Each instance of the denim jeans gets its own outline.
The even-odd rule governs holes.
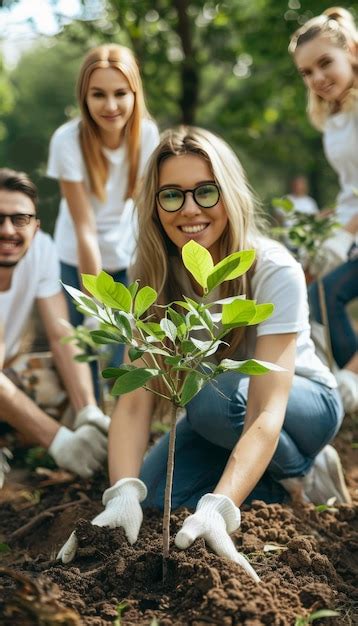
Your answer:
[[[71,286],[80,290],[81,288],[79,273],[77,267],[61,262],[61,279],[63,283]],[[68,307],[68,311],[71,324],[75,327],[79,325],[83,324],[84,316],[77,310],[72,298],[68,292],[64,290],[65,295]],[[113,348],[109,364],[111,366],[118,366],[123,362],[124,350],[124,344],[119,344]],[[97,363],[98,362],[94,361],[89,364],[91,369],[96,399],[99,400],[99,390],[98,377],[99,375]],[[115,281],[127,284],[127,279],[126,270],[120,270],[114,273],[108,272],[113,278]]]
[[[229,372],[219,375],[216,384],[207,384],[187,406],[186,416],[180,419],[177,426],[172,504],[174,509],[183,506],[194,508],[202,495],[213,491],[222,474],[231,452],[241,435],[245,417],[249,382],[249,377]],[[289,477],[303,476],[309,471],[317,454],[337,433],[343,418],[343,409],[338,392],[321,384],[299,376],[294,377],[283,426],[276,451],[265,473],[247,499],[247,503],[257,498],[268,503],[285,501],[287,494],[277,480]],[[163,509],[169,434],[165,434],[148,453],[143,464],[140,477],[148,487],[148,495],[144,505]]]
[[[358,297],[358,258],[344,263],[323,278],[323,284],[326,302],[328,321],[332,346],[333,357],[339,368],[343,368],[354,355],[358,348],[358,340],[346,309],[347,304]],[[308,289],[310,309],[312,317],[318,322],[322,323],[322,318],[319,300],[317,283],[313,283]]]

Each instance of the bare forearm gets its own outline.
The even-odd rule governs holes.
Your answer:
[[[0,420],[9,424],[33,443],[48,448],[60,427],[60,425],[43,411],[29,398],[22,392],[1,372],[0,375]]]
[[[88,365],[84,363],[80,363],[74,360],[74,358],[78,351],[72,344],[61,344],[59,340],[51,340],[50,345],[56,367],[59,373],[69,397],[72,407],[76,412],[85,406],[91,404],[96,404],[96,400],[94,396],[92,379],[90,369]]]
[[[282,423],[281,419],[272,414],[267,412],[263,412],[242,435],[239,441],[236,445],[229,459],[222,476],[214,491],[229,496],[239,507],[256,485],[262,476],[271,460],[276,448]]]
[[[112,485],[119,479],[127,477],[138,477],[139,475],[144,455],[148,446],[150,430],[150,419],[139,415],[123,414],[119,415],[113,414],[109,434],[109,446],[108,455],[110,482]]]
[[[102,261],[98,243],[96,232],[82,233],[77,232],[77,242],[79,265],[79,269],[80,273],[98,275],[102,268]]]

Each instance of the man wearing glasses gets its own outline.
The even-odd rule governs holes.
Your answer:
[[[77,349],[71,344],[63,344],[60,340],[70,332],[62,320],[67,320],[67,309],[59,278],[59,266],[52,238],[39,229],[40,223],[36,215],[37,191],[35,186],[24,173],[4,168],[0,172],[0,422],[8,424],[32,443],[46,448],[58,465],[84,477],[89,477],[101,466],[106,456],[107,446],[106,435],[109,425],[109,420],[96,405],[89,365],[73,360]],[[44,411],[12,382],[6,373],[7,367],[17,354],[22,336],[35,303],[36,303],[55,363],[76,415],[73,431],[61,425]],[[10,452],[0,450],[0,488],[4,480],[4,474],[8,469],[6,457]]]

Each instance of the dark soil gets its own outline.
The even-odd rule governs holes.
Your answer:
[[[307,616],[320,609],[339,610],[339,617],[324,618],[313,623],[338,626],[358,624],[358,508],[345,505],[318,512],[313,505],[303,505],[297,508],[255,501],[251,508],[243,508],[241,528],[233,536],[239,550],[247,556],[261,578],[261,584],[255,584],[239,566],[210,552],[200,539],[189,550],[181,551],[172,546],[166,583],[162,583],[161,538],[161,519],[156,511],[147,512],[137,543],[130,547],[121,529],[108,529],[92,526],[88,521],[101,510],[101,493],[108,484],[104,475],[92,481],[77,481],[65,472],[28,473],[14,470],[1,493],[0,547],[0,626],[106,626],[112,624],[124,626],[206,626],[212,624],[223,626],[294,626],[298,616]],[[341,454],[353,500],[358,504],[358,469],[352,444],[358,438],[352,433],[353,421],[346,418],[346,422],[335,444]],[[75,527],[80,547],[74,563],[64,566],[55,560],[57,551]],[[184,509],[172,514],[171,528],[173,536],[188,513]],[[277,548],[267,552],[268,544]]]

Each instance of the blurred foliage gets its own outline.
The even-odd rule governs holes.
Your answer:
[[[330,6],[331,2],[320,0],[251,0],[221,0],[103,0],[102,16],[95,20],[78,20],[62,25],[58,35],[51,38],[39,38],[36,47],[25,53],[14,70],[0,73],[0,163],[28,171],[39,186],[41,199],[41,215],[44,228],[51,233],[58,205],[58,184],[44,177],[49,140],[53,131],[76,112],[74,89],[76,74],[83,55],[88,48],[104,41],[114,41],[132,47],[140,64],[149,109],[161,129],[182,122],[188,122],[209,128],[223,136],[237,151],[249,176],[250,183],[269,208],[269,198],[287,193],[289,180],[296,174],[306,174],[310,182],[310,191],[321,206],[333,203],[337,189],[336,178],[326,162],[322,151],[320,134],[309,125],[305,112],[306,91],[287,51],[290,34],[306,19]],[[100,0],[92,0],[93,5],[100,4]]]

